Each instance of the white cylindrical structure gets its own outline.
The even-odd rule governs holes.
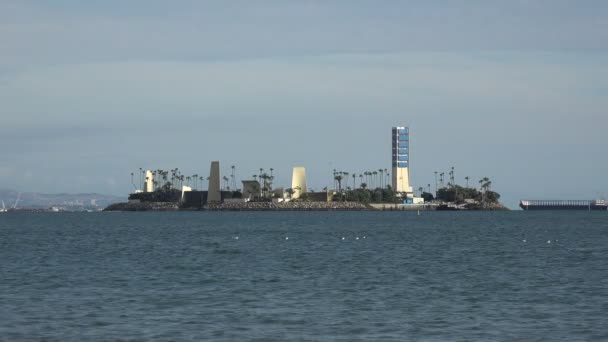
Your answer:
[[[299,198],[302,194],[307,192],[305,167],[294,167],[292,175],[292,185],[293,193],[292,198],[295,199]]]

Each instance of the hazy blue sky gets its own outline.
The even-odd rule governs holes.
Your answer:
[[[48,192],[98,192],[121,195],[130,192],[130,172],[140,168],[180,168],[186,173],[208,175],[209,161],[220,159],[223,171],[236,164],[238,178],[249,178],[260,167],[276,169],[278,186],[288,184],[292,166],[306,166],[310,185],[318,189],[331,182],[331,168],[354,172],[390,167],[390,126],[410,125],[412,134],[411,178],[416,188],[434,182],[434,172],[455,167],[458,182],[488,176],[511,207],[521,198],[593,198],[608,195],[606,136],[608,125],[608,1],[485,1],[149,1],[52,1],[0,0],[0,188]]]

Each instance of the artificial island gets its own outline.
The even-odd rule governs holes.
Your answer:
[[[230,167],[230,175],[220,175],[220,161],[212,161],[210,165],[209,176],[205,177],[197,174],[183,175],[178,168],[167,170],[146,170],[141,168],[138,174],[131,172],[131,182],[136,190],[130,194],[127,203],[116,203],[107,207],[105,211],[166,211],[189,210],[219,210],[232,211],[255,210],[299,210],[303,211],[322,210],[503,210],[507,209],[499,202],[500,194],[491,190],[491,181],[486,176],[478,181],[479,187],[469,187],[469,176],[465,177],[466,185],[458,185],[455,180],[453,166],[449,171],[446,185],[446,172],[435,172],[435,192],[431,191],[431,184],[419,187],[415,191],[410,182],[410,131],[408,126],[396,126],[391,128],[391,169],[381,168],[359,172],[350,172],[333,169],[333,187],[326,187],[317,192],[307,186],[306,168],[302,166],[293,167],[290,187],[274,186],[274,168],[265,169],[261,168],[249,179],[242,180],[240,189],[237,185],[234,165]],[[135,178],[139,178],[139,187],[135,185]],[[207,183],[207,190],[202,189]]]

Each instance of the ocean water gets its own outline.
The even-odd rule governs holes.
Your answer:
[[[0,214],[0,341],[80,341],[84,340],[175,341],[608,341],[608,213],[604,212],[515,212],[366,212],[233,212]]]

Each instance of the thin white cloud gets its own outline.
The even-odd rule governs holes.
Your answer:
[[[11,124],[67,122],[88,124],[101,123],[109,119],[119,119],[125,124],[146,118],[170,113],[177,118],[208,117],[229,115],[235,117],[260,116],[264,117],[310,115],[364,116],[372,112],[406,112],[421,116],[443,111],[447,115],[461,116],[485,114],[491,109],[495,115],[565,117],[576,108],[585,108],[585,112],[577,115],[593,115],[602,111],[607,101],[601,92],[591,93],[587,89],[608,89],[608,66],[600,64],[545,62],[545,58],[556,58],[551,54],[536,54],[526,58],[516,57],[511,60],[502,60],[494,54],[491,58],[454,53],[434,54],[419,53],[383,55],[340,55],[322,58],[187,63],[165,62],[135,62],[69,65],[30,70],[0,81],[0,96],[7,114],[6,122]]]

